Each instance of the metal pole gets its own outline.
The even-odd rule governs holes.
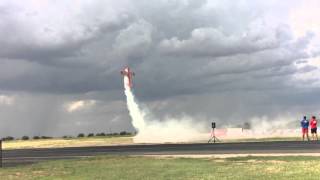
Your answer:
[[[3,167],[2,162],[2,155],[3,157],[2,152],[2,140],[0,140],[0,167],[2,168]]]
[[[214,144],[216,142],[215,131],[214,132],[215,128],[213,128],[213,132]]]

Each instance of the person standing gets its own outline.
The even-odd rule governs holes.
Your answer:
[[[306,116],[304,116],[302,122],[301,120],[302,135],[303,142],[304,140],[306,135],[308,142],[309,140],[308,129],[309,125],[309,121],[307,120]]]
[[[310,121],[310,126],[311,130],[312,140],[318,140],[317,131],[317,121],[315,116],[312,116],[311,120]]]

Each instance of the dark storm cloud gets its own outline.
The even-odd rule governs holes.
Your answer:
[[[203,0],[151,1],[90,1],[66,2],[44,1],[39,4],[36,0],[24,5],[14,1],[0,2],[0,9],[0,86],[1,94],[14,97],[19,105],[3,105],[0,116],[11,121],[2,120],[15,132],[60,134],[81,131],[102,131],[106,129],[122,130],[133,130],[125,107],[121,75],[119,71],[128,64],[136,73],[134,81],[135,93],[140,101],[144,102],[160,117],[169,116],[179,116],[185,114],[207,120],[216,119],[220,120],[224,119],[229,122],[246,120],[256,116],[265,116],[275,117],[284,111],[293,114],[305,111],[312,112],[316,109],[305,104],[297,105],[305,98],[315,103],[317,86],[308,86],[309,82],[315,84],[320,79],[308,77],[319,70],[317,66],[309,64],[309,58],[316,58],[319,51],[316,32],[309,31],[297,37],[289,21],[291,10],[300,6],[298,1],[267,2],[263,1],[207,1]],[[66,112],[66,104],[76,101],[94,100],[95,104],[82,111]],[[18,125],[21,121],[25,121],[30,125],[24,128]],[[33,114],[27,119],[22,119],[29,113]],[[15,108],[22,110],[15,113]],[[8,129],[4,134],[11,134]]]
[[[228,22],[210,21],[213,16],[208,10],[203,10],[206,5],[206,1],[179,1],[171,2],[161,1],[156,4],[146,1],[141,1],[128,10],[124,10],[125,14],[115,12],[119,17],[111,20],[107,17],[98,21],[95,17],[99,14],[90,14],[86,20],[72,19],[70,28],[53,26],[55,29],[48,29],[40,35],[31,31],[43,31],[39,26],[35,29],[26,23],[19,23],[19,18],[14,17],[16,11],[12,11],[10,16],[4,22],[11,25],[3,25],[8,29],[14,29],[17,38],[14,40],[3,38],[7,45],[8,50],[4,49],[1,54],[4,58],[34,61],[45,66],[15,79],[9,79],[2,83],[3,88],[18,90],[53,92],[84,92],[121,88],[121,84],[116,74],[120,68],[127,64],[131,65],[143,73],[149,74],[153,73],[156,77],[162,76],[163,85],[174,83],[169,80],[177,81],[183,84],[184,79],[197,78],[209,75],[217,71],[208,70],[199,72],[196,76],[190,71],[198,71],[193,67],[205,68],[209,62],[215,61],[214,57],[225,56],[231,59],[238,54],[248,54],[247,58],[253,59],[246,65],[246,71],[254,70],[259,64],[259,59],[267,56],[252,58],[256,52],[272,49],[280,52],[283,46],[292,46],[291,39],[290,29],[282,25],[266,30],[261,30],[265,24],[246,22],[250,20],[255,21],[250,13],[240,8],[244,7],[234,5],[233,13],[245,16],[244,21],[248,26],[238,27],[239,19],[233,19],[227,16]],[[226,15],[225,5],[211,9],[219,17],[221,13]],[[241,71],[241,67],[226,60],[231,71]],[[302,47],[295,45],[298,47],[287,47],[287,51],[297,54],[297,49]],[[187,69],[189,73],[185,75],[191,77],[181,77],[176,75],[183,73],[183,69]],[[228,31],[231,20],[237,28]],[[158,65],[158,63],[162,64],[158,68],[160,75],[151,68]],[[186,35],[185,40],[178,40],[176,36],[181,37],[182,33]],[[164,16],[158,16],[158,11],[165,11]],[[256,19],[261,18],[263,14],[255,13]],[[37,17],[43,15],[40,11],[32,16]],[[208,60],[200,60],[202,55],[211,59]],[[85,17],[86,12],[80,12],[80,17]],[[176,88],[177,93],[186,87]],[[150,66],[139,69],[145,63]],[[57,35],[50,37],[53,30]],[[201,16],[197,14],[208,15],[208,18]],[[171,61],[167,54],[173,56]],[[265,62],[270,64],[274,60],[265,60],[271,62]],[[248,60],[237,60],[242,63]],[[151,81],[146,78],[140,81]],[[64,28],[72,30],[64,32]],[[167,74],[176,77],[166,77]],[[282,62],[275,62],[275,66]],[[262,63],[259,68],[264,68]],[[38,25],[44,28],[43,24]],[[40,73],[40,77],[35,76]],[[69,25],[65,23],[61,25]]]
[[[268,40],[268,37],[262,37],[262,38],[258,36],[254,37],[250,37],[251,35],[243,37],[227,36],[217,29],[211,28],[200,28],[192,31],[190,39],[185,40],[181,40],[181,41],[176,38],[170,38],[172,39],[162,41],[160,45],[161,50],[165,53],[189,56],[208,56],[212,57],[227,56],[231,56],[236,54],[245,53],[251,53],[262,50],[275,48],[279,46],[278,40],[273,38],[269,38],[272,40]]]
[[[26,24],[19,24],[19,22],[13,22],[9,20],[3,20],[6,21],[10,21],[11,24],[3,23],[1,27],[1,43],[3,46],[0,50],[0,57],[12,59],[21,59],[38,62],[44,64],[50,63],[55,64],[54,61],[63,62],[67,57],[71,58],[74,57],[81,56],[81,50],[84,46],[100,39],[105,34],[109,34],[121,30],[129,20],[127,19],[122,19],[117,22],[102,22],[95,27],[93,31],[90,27],[86,27],[90,25],[79,24],[79,29],[69,32],[55,32],[55,30],[44,28],[43,29],[39,28],[38,31],[41,31],[41,35],[36,32]],[[46,36],[42,37],[44,33]]]

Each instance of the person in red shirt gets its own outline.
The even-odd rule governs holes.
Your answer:
[[[310,119],[310,124],[311,130],[312,140],[318,140],[317,131],[317,121],[315,116],[312,116],[311,121]]]

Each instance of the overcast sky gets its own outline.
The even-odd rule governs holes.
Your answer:
[[[134,131],[126,106],[120,70],[128,64],[136,74],[134,81],[134,92],[140,104],[149,108],[157,118],[188,116],[199,122],[217,121],[219,126],[237,124],[255,119],[271,121],[284,117],[289,120],[301,118],[303,114],[320,116],[319,110],[320,104],[320,22],[320,2],[316,0],[272,0],[268,1],[262,0],[209,0],[120,0],[80,0],[76,1],[32,0],[23,1],[13,0],[0,0],[0,136],[45,135],[76,135],[81,132],[118,132],[123,130]]]

